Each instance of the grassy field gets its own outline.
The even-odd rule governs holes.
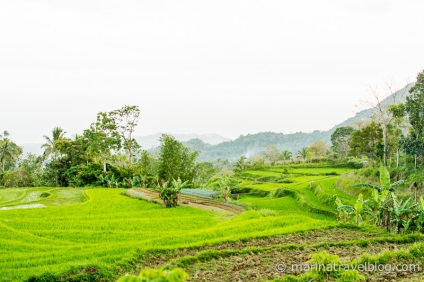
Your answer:
[[[54,206],[46,204],[56,203],[56,199],[39,199],[34,202],[45,204],[46,208],[4,210],[0,212],[0,246],[2,253],[0,260],[0,281],[19,281],[48,272],[63,273],[72,267],[93,265],[97,265],[112,269],[122,259],[131,257],[135,250],[165,249],[187,247],[254,237],[288,233],[335,225],[334,219],[323,216],[309,216],[308,213],[267,215],[254,210],[248,211],[228,221],[213,213],[188,207],[180,207],[173,209],[163,209],[158,205],[120,195],[121,189],[97,189],[85,190],[69,188],[58,191],[54,195],[71,195],[67,205]],[[15,189],[2,189],[2,204],[13,204],[33,203],[26,195],[53,190],[37,188],[19,191]],[[84,191],[89,199],[83,202],[75,196]],[[69,204],[72,199],[76,204]]]
[[[266,265],[271,266],[285,251],[306,250],[311,253],[319,249],[328,249],[329,244],[337,245],[336,252],[342,254],[351,246],[362,244],[355,257],[359,258],[368,246],[373,247],[373,255],[384,251],[384,244],[394,244],[398,240],[407,248],[411,248],[413,243],[422,238],[414,237],[397,238],[381,231],[340,226],[335,219],[333,202],[335,194],[347,203],[354,203],[354,197],[336,188],[335,183],[340,174],[352,170],[336,168],[302,168],[273,168],[268,171],[246,171],[234,177],[247,192],[240,194],[234,202],[250,208],[240,215],[229,217],[218,213],[187,207],[164,209],[159,205],[121,195],[122,189],[30,188],[0,189],[0,281],[37,281],[54,281],[58,279],[73,281],[99,280],[112,281],[120,274],[127,272],[137,273],[141,268],[147,266],[156,267],[165,265],[185,267],[194,281],[261,281],[281,278],[282,274],[263,269]],[[234,267],[245,259],[249,262],[244,266]],[[46,273],[50,273],[53,278],[47,279]],[[249,270],[256,269],[254,275]],[[35,204],[39,208],[30,208]]]

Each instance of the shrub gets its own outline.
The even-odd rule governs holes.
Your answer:
[[[350,158],[347,162],[346,164],[348,166],[346,167],[358,169],[360,168],[363,168],[364,166],[364,162],[360,159],[354,158]]]
[[[31,176],[25,168],[21,167],[18,168],[12,171],[5,171],[3,174],[3,186],[6,187],[32,187],[33,185],[33,180]]]
[[[342,262],[338,255],[332,255],[325,251],[321,251],[323,252],[312,254],[310,256],[310,260],[307,262],[310,264],[316,264],[317,267],[312,270],[311,274],[315,276],[317,281],[328,281],[330,277],[337,277],[341,274],[337,267],[333,267],[340,265]]]
[[[51,194],[47,192],[44,192],[40,194],[40,198],[46,198],[50,196]]]

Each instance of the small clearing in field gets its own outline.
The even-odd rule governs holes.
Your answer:
[[[211,211],[222,212],[226,213],[229,212],[235,214],[239,214],[243,212],[244,208],[234,205],[222,203],[217,201],[201,197],[196,196],[180,195],[179,194],[178,204],[181,206],[187,206],[201,209]],[[162,204],[162,200],[159,199],[157,192],[153,191],[143,188],[134,188],[126,191],[126,193],[132,197],[138,198],[157,203]]]

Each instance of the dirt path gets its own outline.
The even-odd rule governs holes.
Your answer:
[[[244,208],[234,205],[222,203],[214,200],[196,196],[191,196],[179,194],[178,204],[182,206],[188,206],[205,210],[221,212],[229,212],[235,214],[239,214],[243,212]],[[132,197],[139,198],[149,201],[151,201],[162,204],[162,200],[158,199],[158,193],[154,191],[143,188],[134,188],[126,191],[126,193]]]

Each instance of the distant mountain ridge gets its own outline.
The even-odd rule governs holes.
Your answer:
[[[230,141],[231,139],[224,137],[220,135],[211,133],[212,134],[173,134],[169,133],[179,141],[184,142],[194,139],[199,139],[205,143],[212,145],[216,145],[223,142]],[[138,143],[138,144],[142,146],[142,149],[147,150],[160,146],[160,138],[163,133],[156,133],[156,134],[144,136],[135,136],[134,138]]]
[[[316,141],[322,140],[326,142],[330,145],[331,141],[331,135],[338,127],[349,126],[369,120],[376,110],[371,108],[360,111],[354,116],[326,131],[316,131],[309,133],[300,132],[288,134],[269,132],[264,132],[253,134],[242,135],[233,141],[217,134],[171,134],[178,140],[182,142],[191,149],[200,152],[199,159],[204,160],[225,159],[234,160],[242,156],[248,157],[259,154],[265,149],[268,144],[274,145],[281,150],[289,150],[295,155],[298,150],[311,144]],[[136,136],[135,138],[144,150],[148,150],[156,153],[159,145],[159,139],[162,133],[155,134],[146,136]],[[384,99],[381,103],[384,106],[393,103],[393,95],[397,96],[397,103],[406,101],[406,98],[409,94],[409,89],[413,86],[412,82],[392,95]],[[28,152],[38,154],[42,153],[41,144],[23,144],[24,150],[24,154]]]
[[[236,139],[212,146],[203,143],[199,140],[191,140],[185,144],[192,149],[200,152],[199,159],[203,160],[224,159],[234,160],[242,156],[248,157],[259,154],[264,151],[268,144],[274,145],[280,150],[287,150],[291,151],[293,155],[296,155],[297,151],[303,147],[307,147],[312,143],[321,140],[331,145],[331,134],[339,127],[350,126],[369,120],[376,112],[372,107],[359,112],[354,116],[341,123],[336,125],[328,131],[316,131],[309,133],[302,132],[287,134],[271,132],[265,132],[254,134],[243,135]],[[405,102],[413,83],[412,82],[380,102],[383,107],[394,103],[393,97],[396,97],[396,103]]]
[[[375,115],[375,109],[371,108],[366,109],[359,111],[361,112],[356,113],[356,115],[339,124],[334,126],[330,131],[334,132],[335,129],[339,127],[350,126],[358,122],[365,121],[371,118],[374,113]],[[396,103],[405,103],[406,101],[406,97],[410,95],[409,91],[414,84],[415,83],[410,83],[403,88],[397,91],[393,94],[387,97],[381,101],[381,106],[386,106],[390,104],[393,104],[394,100],[393,98],[395,95],[396,99]]]

